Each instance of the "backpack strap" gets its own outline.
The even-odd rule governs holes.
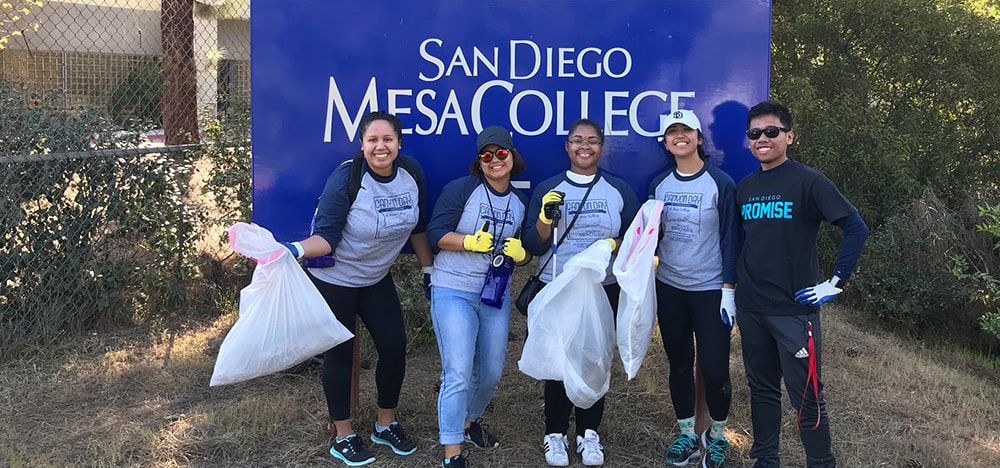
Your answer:
[[[349,204],[352,205],[356,199],[361,187],[361,183],[364,167],[364,156],[359,154],[354,156],[351,160],[351,170],[348,182],[348,190]]]

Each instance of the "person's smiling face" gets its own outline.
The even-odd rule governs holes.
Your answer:
[[[514,161],[513,155],[508,148],[504,148],[495,144],[490,144],[482,148],[479,159],[482,172],[484,177],[495,182],[501,182],[501,186],[509,181]],[[503,160],[497,154],[498,152],[506,153]],[[484,159],[483,155],[488,153],[489,157]],[[489,161],[484,160],[489,158]]]
[[[697,157],[697,146],[702,143],[698,130],[691,128],[684,124],[680,123],[675,123],[666,129],[664,137],[664,144],[667,150],[677,159],[683,159],[693,156]]]
[[[386,177],[392,175],[393,163],[397,156],[400,148],[400,140],[393,127],[387,120],[374,120],[367,128],[362,138],[362,152],[370,168],[378,175]]]
[[[754,156],[761,164],[762,170],[768,170],[778,166],[787,159],[787,147],[794,141],[794,133],[790,130],[780,130],[778,134],[772,138],[762,133],[758,139],[749,141],[750,150]],[[784,125],[776,115],[762,115],[751,119],[749,129],[764,129],[771,126],[783,129]]]
[[[603,143],[597,130],[589,125],[579,125],[569,135],[565,146],[568,155],[570,159],[572,172],[586,175],[595,174],[597,171],[597,165],[602,153]]]

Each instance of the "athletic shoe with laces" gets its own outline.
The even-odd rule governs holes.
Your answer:
[[[702,468],[719,468],[725,466],[726,454],[729,447],[729,443],[724,437],[714,438],[710,435],[710,430],[705,430],[701,436],[701,443],[705,450],[705,454],[701,463]]]
[[[569,461],[567,452],[568,446],[568,440],[566,435],[557,433],[553,433],[545,436],[543,440],[543,445],[546,462],[551,466],[569,466]]]
[[[685,434],[680,434],[675,440],[667,449],[666,463],[673,466],[685,466],[691,461],[700,455],[700,453],[697,440]]]
[[[467,468],[466,460],[467,462],[467,451],[463,451],[463,452],[442,462],[442,468]]]
[[[599,466],[604,464],[604,458],[603,447],[600,443],[599,435],[593,429],[586,429],[584,437],[577,436],[577,452],[581,454],[584,466]]]
[[[486,429],[488,425],[483,424],[481,417],[475,421],[471,423],[469,427],[464,430],[465,442],[470,443],[479,448],[494,448],[500,446],[498,439],[487,431]]]
[[[416,444],[414,440],[406,435],[400,423],[393,421],[386,429],[379,432],[376,428],[371,435],[371,439],[373,443],[389,446],[396,455],[409,455],[415,452],[416,448]]]
[[[355,434],[352,434],[343,439],[335,439],[330,451],[331,455],[342,461],[349,466],[361,466],[375,461],[374,455],[367,447],[363,440]]]

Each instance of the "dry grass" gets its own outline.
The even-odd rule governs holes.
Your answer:
[[[153,336],[93,336],[67,341],[43,354],[6,364],[0,370],[0,463],[10,467],[80,466],[193,466],[342,466],[327,455],[329,441],[324,429],[326,408],[316,368],[299,375],[275,375],[221,388],[208,388],[217,346],[233,321],[231,315],[211,323],[193,324],[189,328]],[[843,467],[945,467],[1000,466],[1000,440],[997,377],[968,372],[931,352],[909,348],[894,338],[871,334],[840,320],[837,306],[825,309],[826,350],[824,372],[836,452]],[[636,380],[626,382],[617,367],[601,432],[609,467],[660,467],[668,440],[677,434],[667,388],[666,356],[656,342]],[[504,444],[497,450],[473,450],[471,462],[476,467],[534,467],[544,465],[539,443],[543,434],[541,387],[516,369],[526,321],[514,313],[506,374],[485,420]],[[413,337],[399,417],[421,446],[416,454],[402,459],[379,447],[375,467],[436,466],[442,453],[436,443],[436,384],[440,367],[429,326]],[[748,400],[737,335],[731,362],[734,396],[729,437],[733,444],[731,467],[752,466],[745,456],[751,442]],[[362,408],[356,415],[356,429],[364,432],[375,416],[371,347],[364,348],[362,378]],[[782,454],[785,466],[804,466],[801,447],[794,429],[795,414],[789,409],[783,429]]]

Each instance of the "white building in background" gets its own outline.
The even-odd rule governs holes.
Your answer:
[[[11,37],[7,49],[0,51],[0,78],[14,79],[47,89],[61,89],[74,101],[105,100],[143,58],[158,57],[161,53],[160,0],[46,0],[43,7],[32,9],[31,20],[40,24],[37,33],[27,29],[22,37]],[[194,11],[194,53],[198,75],[198,109],[216,108],[220,82],[229,92],[242,94],[249,100],[249,0],[196,0]]]

